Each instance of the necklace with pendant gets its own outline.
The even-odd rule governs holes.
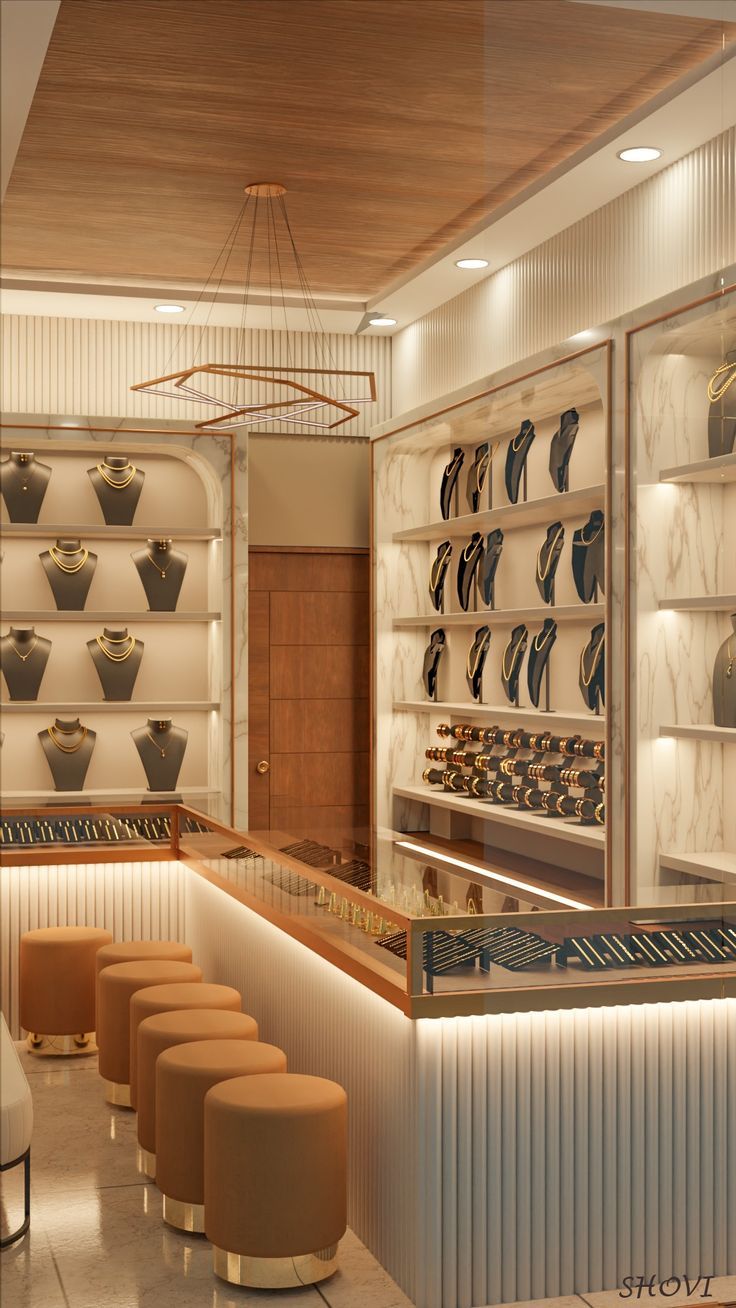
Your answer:
[[[148,560],[160,574],[162,580],[165,580],[168,566],[163,569],[162,570],[159,566],[151,556],[150,553],[147,552],[146,556]]]

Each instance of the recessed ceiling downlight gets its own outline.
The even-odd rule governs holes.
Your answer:
[[[464,270],[475,270],[485,268],[489,266],[489,261],[481,258],[464,258],[459,260],[455,261],[455,266]]]
[[[160,304],[154,306],[156,311],[163,314],[178,314],[184,312],[184,306],[173,304]]]
[[[387,327],[397,325],[397,320],[391,317],[385,316],[376,316],[369,320],[371,326],[380,327]]]
[[[625,162],[640,163],[651,162],[661,157],[662,153],[661,149],[654,147],[645,147],[630,147],[618,152],[618,158]]]

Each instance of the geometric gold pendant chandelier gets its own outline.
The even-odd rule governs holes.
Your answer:
[[[246,199],[192,312],[206,295],[208,287],[218,278],[212,302],[221,286],[245,219],[251,220],[237,356],[233,362],[198,363],[207,322],[203,326],[193,360],[185,369],[132,385],[131,390],[195,403],[221,410],[218,414],[195,424],[198,429],[223,430],[275,422],[332,431],[359,416],[361,406],[374,402],[377,397],[374,372],[337,368],[294,241],[284,199],[285,187],[275,183],[253,183],[245,188]],[[249,363],[245,361],[248,305],[254,293],[250,282],[258,255],[268,271],[260,282],[268,281],[268,297],[272,305],[280,299],[286,338],[286,363]],[[305,364],[291,358],[284,273],[290,266],[308,320],[311,359]]]

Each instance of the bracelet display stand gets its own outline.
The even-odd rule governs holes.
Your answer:
[[[131,699],[144,651],[144,643],[130,635],[126,627],[114,628],[105,626],[102,634],[87,642],[87,646],[102,686],[104,699],[108,701],[122,701]]]
[[[162,539],[149,539],[146,547],[131,554],[134,563],[144,588],[150,611],[175,611],[186,572],[188,557],[184,552],[174,549],[170,540]]]
[[[184,729],[173,726],[171,719],[148,719],[145,726],[132,730],[131,735],[144,768],[150,792],[169,792],[175,790],[186,750],[188,734]]]
[[[10,700],[36,701],[52,647],[52,641],[36,635],[34,627],[11,627],[7,635],[0,640],[0,664],[8,689]]]
[[[52,470],[50,466],[40,462],[32,451],[11,451],[9,458],[0,462],[0,489],[6,505],[11,523],[37,523],[42,504],[50,481]]]
[[[713,697],[714,725],[727,728],[736,728],[736,612],[731,617],[733,631],[723,643],[716,656],[713,674]]]
[[[553,484],[558,492],[567,492],[569,488],[569,465],[572,452],[579,429],[579,415],[577,410],[573,407],[564,412],[560,418],[560,425],[551,442],[549,465],[549,471]]]
[[[127,456],[106,455],[103,462],[88,470],[88,475],[96,494],[102,510],[105,523],[109,525],[132,525],[146,474],[131,463]]]
[[[37,733],[52,775],[55,791],[82,791],[95,745],[96,733],[83,726],[78,718],[67,720],[57,718],[51,726]]]
[[[80,539],[60,538],[46,551],[38,555],[48,580],[57,610],[80,611],[84,609],[99,557],[81,545]]]

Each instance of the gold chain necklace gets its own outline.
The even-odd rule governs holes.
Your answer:
[[[475,641],[469,650],[466,662],[466,668],[468,679],[473,679],[480,663],[481,659],[487,651],[490,638],[490,633],[486,632],[480,644],[475,648]],[[475,662],[471,669],[471,659],[474,648],[476,653]]]
[[[168,563],[166,568],[162,569],[159,566],[151,556],[150,553],[147,552],[146,556],[148,560],[156,569],[159,573],[162,580],[166,580],[166,573],[169,565]]]
[[[474,541],[472,539],[464,549],[462,556],[464,562],[468,562],[473,553],[482,547],[482,540]]]
[[[585,649],[582,651],[580,659],[580,674],[583,684],[586,688],[590,686],[592,680],[599,662],[602,655],[605,641],[605,634],[601,639],[596,650],[588,676],[586,677],[584,667]]]
[[[510,640],[504,650],[502,660],[502,672],[504,679],[508,682],[513,674],[518,657],[523,651],[523,637],[521,637],[514,650],[510,665],[507,670],[507,656],[509,649],[512,645],[512,640]]]
[[[523,423],[520,431],[512,441],[512,448],[514,452],[518,452],[525,439],[529,436],[534,434],[534,428],[532,423],[526,429]]]
[[[436,589],[441,571],[449,562],[449,558],[452,552],[452,544],[448,543],[443,554],[438,554],[432,566],[430,577],[430,581],[432,589]]]
[[[540,581],[546,580],[550,570],[554,552],[558,542],[564,533],[564,526],[561,525],[550,546],[544,571],[541,570],[541,558],[546,542],[544,542],[540,548],[537,559],[537,575]]]
[[[553,625],[547,629],[546,636],[544,633],[544,628],[534,637],[533,644],[534,651],[539,652],[556,636],[556,624]],[[539,640],[540,636],[544,636],[541,642]]]
[[[29,488],[28,484],[28,480],[33,471],[33,464],[31,460],[28,465],[29,469],[27,473],[22,472],[22,467],[25,466],[25,460],[23,464],[18,463],[14,463],[14,466],[21,481],[21,492],[27,492]]]
[[[475,464],[473,468],[476,492],[480,494],[484,488],[489,470],[500,442],[496,441],[490,447]]]
[[[455,455],[445,469],[445,475],[449,478],[454,470],[456,465],[459,467],[463,460],[464,456],[462,449],[458,454]]]
[[[146,735],[151,742],[158,751],[162,759],[166,757],[166,750],[161,748],[161,747],[154,738],[149,731],[146,731]]]
[[[59,569],[67,574],[72,575],[80,571],[87,561],[90,552],[85,548],[80,546],[78,549],[71,551],[64,550],[57,546],[51,546],[49,549],[49,554],[52,560]],[[71,557],[81,554],[81,556],[76,563],[67,563],[58,556],[63,555]]]
[[[35,636],[33,643],[26,654],[21,653],[16,646],[9,633],[7,638],[11,647],[20,659],[24,662],[29,658],[38,643],[38,636]],[[730,676],[730,670],[728,675]]]
[[[136,641],[134,636],[130,635],[122,638],[113,638],[96,636],[95,640],[103,655],[111,661],[120,662],[127,660],[135,647]],[[123,644],[128,641],[127,649],[123,652],[112,652],[105,647],[103,641],[113,644]]]
[[[128,462],[119,472],[123,474],[128,473],[123,481],[116,481],[110,476],[110,472],[119,470],[107,469],[104,464],[97,465],[97,471],[107,485],[114,489],[121,490],[125,489],[132,482],[137,470],[135,466]]]
[[[605,524],[603,521],[595,534],[595,535],[588,539],[586,539],[584,534],[585,526],[580,530],[581,543],[587,546],[593,543],[600,535],[603,530]],[[591,524],[585,524],[589,526]]]
[[[61,751],[67,753],[73,753],[79,750],[87,737],[88,729],[82,726],[68,730],[53,725],[47,728],[47,732],[55,747]],[[83,733],[78,742],[72,745],[66,745],[57,738],[56,732],[60,731],[64,734],[70,735],[79,730]]]
[[[711,402],[715,402],[723,396],[736,379],[736,362],[725,363],[718,367],[708,382],[707,391],[708,397]],[[725,373],[730,373],[722,383],[718,384],[717,379]]]

